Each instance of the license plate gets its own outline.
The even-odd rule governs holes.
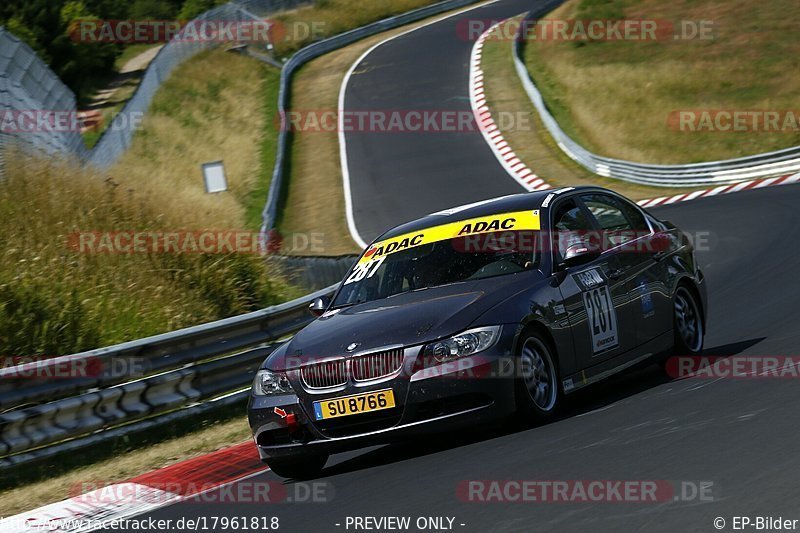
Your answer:
[[[344,397],[314,402],[314,410],[316,420],[327,419],[387,409],[395,407],[395,401],[392,389],[383,390]]]

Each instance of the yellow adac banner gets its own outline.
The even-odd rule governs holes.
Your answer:
[[[375,260],[390,254],[427,244],[455,238],[488,233],[507,231],[540,230],[540,219],[538,209],[498,214],[458,221],[436,226],[405,234],[378,242],[369,247],[360,259],[359,264]]]

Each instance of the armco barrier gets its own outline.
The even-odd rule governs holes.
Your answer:
[[[17,146],[25,150],[74,157],[80,161],[88,161],[101,168],[108,168],[129,148],[135,128],[131,123],[138,123],[138,117],[144,115],[161,83],[166,80],[174,68],[201,51],[217,46],[215,41],[198,42],[182,41],[177,38],[163,46],[148,67],[142,80],[132,96],[106,129],[93,149],[87,150],[79,131],[29,131],[22,133],[0,132],[0,178],[4,170],[4,151],[10,146]],[[75,95],[59,79],[29,46],[0,26],[0,112],[49,111],[77,112]],[[193,22],[216,20],[229,22],[262,20],[267,15],[306,4],[310,0],[234,0],[199,15]]]
[[[679,187],[728,184],[756,178],[764,178],[782,176],[800,171],[800,146],[772,152],[728,160],[681,165],[651,165],[610,158],[597,155],[584,148],[565,133],[547,108],[542,96],[532,79],[523,60],[525,41],[520,32],[524,31],[526,24],[521,24],[515,40],[514,53],[515,68],[529,97],[537,111],[545,127],[564,153],[589,171],[602,176],[641,184],[668,187]],[[536,19],[530,11],[525,20]]]
[[[193,386],[199,393],[201,399],[209,399],[225,393],[243,388],[250,385],[260,365],[266,358],[278,345],[274,344],[265,347],[255,348],[242,353],[229,356],[205,363],[197,368]]]
[[[274,256],[272,258],[285,274],[287,278],[292,283],[311,290],[315,290],[332,285],[342,280],[359,256],[354,255],[345,255],[336,257]]]
[[[75,452],[79,452],[91,446],[97,446],[113,442],[117,439],[130,436],[144,434],[155,429],[169,427],[179,422],[190,419],[199,419],[220,410],[233,406],[243,406],[249,393],[245,390],[222,396],[206,402],[187,406],[169,413],[153,417],[145,418],[130,424],[96,432],[81,438],[67,441],[13,455],[2,457],[3,443],[0,439],[0,472],[21,465],[26,466],[37,462],[52,461],[53,457],[58,457]]]
[[[239,316],[125,343],[111,347],[52,359],[49,364],[56,365],[78,359],[93,361],[86,364],[87,368],[97,368],[103,372],[102,376],[71,379],[30,378],[24,367],[0,368],[0,411],[23,404],[58,399],[89,388],[103,388],[126,381],[129,377],[114,373],[114,362],[136,360],[142,365],[141,372],[150,374],[203,360],[226,353],[230,353],[291,334],[310,322],[311,318],[306,308],[312,299],[319,295],[331,293],[334,288],[330,287],[294,301]]]
[[[233,398],[243,399],[256,371],[262,362],[282,340],[314,320],[306,308],[317,297],[333,294],[335,285],[290,302],[245,315],[63,358],[67,360],[101,360],[105,365],[134,356],[146,362],[147,376],[117,376],[92,380],[42,380],[31,394],[19,366],[0,370],[0,404],[7,411],[0,413],[0,469],[53,455],[65,450],[75,450],[99,442],[98,430],[104,435],[103,439],[163,423],[174,418],[164,415],[189,416],[203,405],[229,405]],[[33,402],[44,402],[37,405],[26,405]]]

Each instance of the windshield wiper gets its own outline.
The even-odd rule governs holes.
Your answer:
[[[355,300],[357,301],[345,303],[338,305],[330,307],[330,310],[341,309],[350,307],[358,304],[365,303],[365,300]]]

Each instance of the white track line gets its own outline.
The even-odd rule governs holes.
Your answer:
[[[340,88],[338,104],[338,113],[339,117],[343,116],[346,90],[353,73],[360,63],[375,50],[381,46],[393,40],[418,30],[437,23],[473,10],[482,8],[495,3],[501,0],[491,0],[455,12],[409,29],[380,41],[365,52],[352,64],[345,75]],[[354,241],[361,247],[365,249],[368,243],[361,237],[356,227],[353,211],[353,203],[347,154],[345,133],[343,128],[339,127],[338,132],[345,204],[346,217],[349,232]]]

